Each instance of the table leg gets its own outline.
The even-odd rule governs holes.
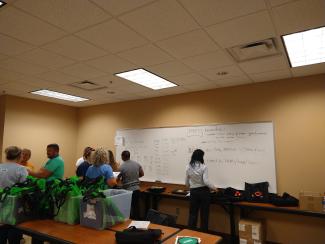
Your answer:
[[[232,244],[236,244],[237,242],[236,229],[236,225],[234,209],[234,205],[232,204],[231,204],[229,206],[229,214],[230,222],[231,238],[231,242]]]

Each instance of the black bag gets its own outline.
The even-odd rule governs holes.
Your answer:
[[[270,194],[270,201],[273,205],[283,207],[295,207],[299,206],[299,200],[296,198],[285,192],[282,196],[281,196],[274,194]]]
[[[116,232],[115,236],[117,244],[142,244],[144,243],[149,244],[153,244],[158,243],[158,238],[162,235],[162,231],[160,229],[156,229],[140,230],[133,226],[132,226],[127,229],[120,231]]]
[[[246,200],[250,202],[260,202],[264,203],[269,202],[269,194],[268,190],[269,184],[268,182],[263,182],[251,184],[245,182],[245,192]]]
[[[163,213],[160,212],[153,209],[149,209],[146,218],[146,220],[151,222],[151,223],[163,225],[172,227],[176,226],[176,219],[177,217],[175,216]]]
[[[224,194],[228,201],[233,202],[243,201],[245,200],[245,196],[244,191],[235,189],[236,188],[229,187],[224,190]]]

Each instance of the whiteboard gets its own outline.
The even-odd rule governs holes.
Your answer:
[[[209,180],[218,187],[233,187],[237,189],[244,189],[244,182],[253,183],[267,181],[270,183],[269,191],[275,193],[277,189],[276,182],[275,150],[274,145],[274,131],[272,122],[259,122],[257,123],[219,124],[211,125],[189,126],[158,128],[136,129],[120,129],[116,131],[115,143],[117,155],[121,155],[122,150],[129,150],[131,154],[131,158],[141,164],[144,170],[145,175],[141,180],[148,181],[160,181],[168,183],[172,183],[185,184],[185,170],[190,160],[193,150],[200,148],[205,152],[204,159],[208,168]]]

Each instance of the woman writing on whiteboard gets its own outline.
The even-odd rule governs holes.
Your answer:
[[[193,153],[189,164],[186,169],[186,186],[190,188],[190,204],[189,217],[188,224],[190,228],[195,229],[197,225],[198,213],[200,209],[200,216],[201,224],[200,226],[202,231],[208,231],[208,218],[209,214],[210,194],[210,189],[217,192],[217,188],[213,185],[209,183],[208,178],[208,171],[207,167],[204,163],[204,152],[200,149],[196,149]]]

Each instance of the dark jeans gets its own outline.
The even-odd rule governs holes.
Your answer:
[[[8,240],[8,243],[11,244],[19,244],[21,239],[22,239],[22,235],[19,231],[15,229],[11,226],[7,225],[2,225],[4,226],[0,226],[0,244],[6,244]]]
[[[208,187],[200,187],[198,188],[194,188],[190,189],[190,204],[189,217],[188,224],[189,228],[194,229],[197,227],[197,223],[199,210],[200,210],[200,223],[201,221],[200,227],[202,231],[208,231],[209,214],[210,196],[210,191]]]
[[[132,195],[131,210],[130,218],[135,220],[139,220],[141,216],[140,215],[140,207],[139,202],[140,194],[140,190],[135,190]]]

